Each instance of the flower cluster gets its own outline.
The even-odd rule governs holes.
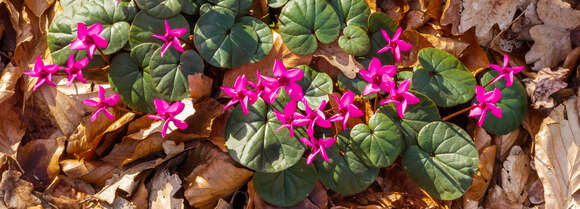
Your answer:
[[[509,58],[507,54],[504,54],[503,59],[503,65],[501,66],[493,64],[489,64],[491,68],[499,72],[499,74],[492,80],[484,86],[475,86],[476,94],[476,98],[479,103],[477,104],[472,104],[470,112],[469,117],[479,117],[478,121],[478,125],[481,127],[483,125],[488,109],[494,115],[498,118],[502,118],[502,109],[495,105],[502,97],[501,91],[497,87],[492,91],[488,92],[483,88],[498,81],[503,78],[506,82],[506,86],[509,87],[513,84],[514,79],[514,75],[518,73],[523,70],[524,66],[512,67],[508,67],[509,62]]]
[[[319,106],[313,109],[305,97],[302,87],[297,82],[304,77],[304,72],[300,69],[287,69],[281,61],[275,60],[273,68],[273,77],[262,75],[257,71],[257,82],[253,83],[247,80],[246,75],[238,76],[234,84],[233,88],[227,87],[221,87],[225,94],[232,98],[224,107],[225,110],[239,103],[244,114],[248,115],[248,106],[253,104],[260,98],[265,102],[269,104],[274,103],[279,92],[283,89],[290,96],[291,100],[284,108],[283,112],[276,110],[272,110],[276,117],[282,125],[274,131],[277,132],[284,128],[289,130],[290,137],[294,137],[294,127],[306,126],[308,137],[301,138],[300,141],[313,149],[306,160],[308,165],[319,153],[323,159],[328,162],[329,160],[325,150],[333,145],[336,140],[332,138],[318,138],[314,136],[315,125],[324,128],[328,128],[332,126],[332,122],[341,122],[345,130],[346,124],[350,117],[362,117],[364,113],[353,104],[354,94],[350,91],[346,92],[339,100],[335,94],[334,98],[339,107],[335,109],[330,109],[336,113],[327,119],[326,112],[326,105],[328,101],[323,100]],[[297,107],[300,102],[304,105],[304,112],[297,111]]]

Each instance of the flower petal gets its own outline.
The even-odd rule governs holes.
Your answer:
[[[276,77],[282,76],[286,70],[286,68],[282,62],[280,60],[276,59],[274,63],[273,70],[273,75]]]
[[[96,101],[91,99],[85,99],[87,100],[83,100],[82,103],[83,104],[89,106],[95,106],[95,107],[97,106],[99,102]]]
[[[292,82],[295,82],[301,80],[303,77],[304,72],[300,69],[291,69],[287,71],[282,75]]]
[[[182,129],[187,129],[188,125],[186,122],[173,118],[171,120],[177,128]]]
[[[161,114],[165,113],[168,108],[169,104],[165,101],[160,99],[153,99],[154,105],[158,113]]]

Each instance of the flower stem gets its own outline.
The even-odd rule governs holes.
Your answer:
[[[110,65],[110,62],[108,58],[107,58],[99,47],[96,47],[97,50],[101,56],[107,64],[108,65]]]
[[[491,80],[484,85],[483,88],[484,88],[489,85],[495,80],[493,79]]]
[[[474,107],[470,106],[454,113],[443,118],[442,121],[446,121],[456,116],[464,113],[472,109]]]

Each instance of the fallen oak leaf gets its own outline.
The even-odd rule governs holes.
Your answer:
[[[182,186],[182,182],[177,174],[170,174],[167,169],[161,169],[156,172],[151,182],[151,188],[149,198],[149,208],[154,208],[183,209],[184,207],[184,199],[175,198],[174,196]]]
[[[530,34],[535,43],[530,50],[526,53],[525,58],[527,64],[535,63],[531,68],[533,70],[538,71],[546,67],[553,67],[555,66],[566,57],[571,50],[571,43],[570,34],[567,30],[551,25],[535,25],[530,30]]]
[[[580,171],[577,169],[580,164],[580,129],[578,105],[578,97],[571,97],[563,103],[557,106],[548,117],[543,120],[540,130],[535,138],[534,164],[544,188],[545,208],[579,208],[578,196],[580,189]]]
[[[443,12],[443,13],[440,20],[440,24],[445,26],[447,25],[451,25],[451,34],[454,35],[460,35],[459,28],[461,18],[460,13],[460,12],[462,5],[462,1],[460,0],[447,0],[444,7]]]
[[[338,46],[338,42],[336,41],[329,44],[321,44],[318,48],[313,54],[314,57],[319,57],[325,59],[328,63],[337,68],[349,79],[354,79],[357,74],[359,69],[363,69],[365,67],[359,63],[354,56],[347,53],[341,48]]]
[[[562,0],[538,0],[537,5],[537,13],[539,17],[544,23],[546,25],[554,26],[565,29],[571,29],[575,28],[580,25],[580,11],[572,8],[570,4]]]
[[[0,206],[3,206],[3,208],[25,208],[40,205],[41,202],[39,198],[32,194],[33,188],[33,184],[24,180],[20,179],[22,174],[18,171],[12,170],[7,170],[2,173],[2,178],[0,182],[0,194],[1,200]]]
[[[507,198],[513,202],[516,202],[522,205],[527,198],[527,191],[525,188],[531,169],[529,164],[530,160],[526,152],[523,151],[521,147],[516,145],[510,150],[509,155],[503,163],[503,167],[501,173],[501,184]]]
[[[567,77],[570,72],[569,69],[560,67],[557,71],[553,71],[549,68],[543,68],[537,73],[535,78],[526,78],[521,81],[526,85],[526,90],[529,96],[530,95],[533,107],[537,109],[544,108],[550,108],[554,107],[554,100],[550,96],[560,90],[564,88],[568,85],[565,81],[565,77]]]

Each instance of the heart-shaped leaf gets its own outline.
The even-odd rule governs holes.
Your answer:
[[[268,0],[268,6],[274,8],[280,8],[284,6],[288,1],[289,0]]]
[[[241,17],[247,15],[249,15],[250,10],[252,6],[252,0],[205,0],[214,6],[230,9],[234,14],[237,17]]]
[[[212,65],[217,67],[230,68],[234,68],[250,62],[255,55],[258,48],[258,36],[253,27],[242,22],[236,23],[234,14],[231,10],[224,8],[216,7],[200,17],[194,29],[195,37],[194,39],[195,45],[202,57]]]
[[[268,55],[273,46],[273,37],[271,29],[263,22],[253,17],[249,16],[245,16],[238,19],[237,22],[240,24],[251,26],[253,31],[255,31],[258,37],[258,46],[256,51],[251,58],[250,63],[254,63],[259,61],[267,55]]]
[[[353,140],[364,154],[368,160],[369,159],[373,166],[378,167],[386,167],[393,163],[401,152],[403,143],[403,139],[398,127],[395,124],[388,116],[381,112],[378,111],[370,118],[368,126],[365,124],[358,124],[352,129],[350,134]]]
[[[295,205],[304,200],[314,188],[317,178],[316,171],[313,166],[306,165],[305,159],[302,159],[293,166],[280,172],[274,173],[268,173],[256,172],[253,179],[256,191],[262,199],[271,204],[284,207],[287,207]]]
[[[128,34],[131,22],[137,13],[137,11],[132,2],[118,2],[115,0],[90,0],[90,1],[75,5],[72,9],[74,9],[74,21],[82,22],[89,26],[100,22],[103,26],[103,30],[100,35],[108,41],[108,47],[102,50],[105,55],[113,54],[124,47],[128,40]],[[76,29],[77,25],[73,23],[72,28],[76,36]]]
[[[167,18],[172,17],[180,13],[182,9],[182,0],[135,0],[138,6],[144,11],[150,15],[157,18]]]
[[[164,57],[160,56],[162,48],[158,48],[151,57],[149,66],[151,70],[153,84],[158,92],[160,93],[162,98],[169,101],[177,101],[187,97],[189,97],[189,86],[187,76],[197,73],[203,73],[204,64],[202,60],[195,51],[189,50],[185,51],[181,54],[175,50],[167,51]]]
[[[199,6],[200,8],[202,0],[181,0],[182,10],[181,12],[187,15],[197,15],[199,11]]]
[[[298,54],[313,54],[318,47],[318,41],[325,44],[330,43],[337,39],[341,27],[339,17],[327,0],[292,0],[285,5],[282,10],[279,18],[280,32],[283,40],[290,50]]]
[[[328,74],[319,71],[309,66],[305,65],[295,67],[303,70],[304,76],[301,80],[297,82],[302,88],[304,93],[304,97],[307,101],[309,105],[312,109],[316,109],[321,104],[323,100],[329,101],[328,93],[333,92],[333,84],[332,80]],[[299,102],[298,107],[303,110],[305,108],[303,104]]]
[[[381,29],[387,30],[385,31],[392,36],[397,29],[397,24],[386,14],[382,12],[375,12],[370,15],[368,21],[369,33],[373,34],[377,32],[381,32]]]
[[[450,123],[442,122],[432,122],[425,126],[419,133],[417,146],[413,145],[407,150],[403,159],[403,166],[408,176],[432,196],[444,200],[452,200],[458,198],[463,195],[472,184],[472,176],[478,169],[478,153],[474,144],[469,134],[458,126]]]
[[[341,90],[351,90],[354,94],[358,95],[362,95],[362,93],[364,89],[368,83],[358,74],[357,75],[354,79],[350,79],[345,76],[341,73],[342,74],[339,74],[337,78],[338,82],[338,85]],[[364,99],[370,99],[375,98],[376,94],[370,94],[366,96],[363,96]]]
[[[376,112],[381,112],[385,114],[391,118],[400,130],[403,136],[405,143],[405,147],[418,144],[416,138],[419,131],[428,123],[433,121],[437,121],[441,119],[437,107],[433,101],[423,94],[416,91],[409,91],[420,99],[419,103],[413,105],[409,105],[404,115],[404,119],[399,118],[396,109],[395,105],[391,103],[385,106],[383,106]]]
[[[527,104],[528,104],[526,91],[521,83],[516,78],[511,86],[506,88],[505,80],[501,79],[496,82],[485,87],[486,91],[491,91],[496,88],[500,89],[502,96],[500,100],[496,104],[496,106],[502,109],[502,118],[498,118],[489,112],[486,116],[483,127],[488,132],[500,135],[506,134],[520,127],[520,126],[527,111]],[[490,71],[481,78],[481,83],[486,84],[498,75],[498,71]]]
[[[260,98],[252,105],[248,107],[249,114],[245,115],[239,105],[235,108],[227,122],[225,137],[226,139],[226,146],[230,155],[234,160],[251,169],[260,172],[266,172],[270,173],[279,172],[291,167],[301,159],[305,150],[304,146],[300,143],[299,139],[307,135],[304,127],[294,127],[294,137],[290,137],[288,128],[282,128],[277,132],[273,131],[282,126],[272,111],[274,109],[282,112],[284,107],[290,100],[289,96],[279,93],[274,105],[268,105]]]
[[[368,19],[370,14],[370,10],[365,0],[330,0],[330,4],[332,5],[339,17],[343,28],[347,26],[357,26],[362,28],[365,32],[368,25]]]
[[[370,41],[369,37],[364,29],[360,27],[356,26],[348,25],[350,26],[345,27],[343,31],[343,35],[339,37],[338,43],[341,48],[348,53],[354,56],[363,56],[369,53],[370,49]]]
[[[133,59],[134,60],[138,61],[139,68],[143,69],[149,67],[150,61],[152,56],[157,49],[161,47],[159,44],[155,43],[145,43],[138,45],[132,49],[130,54]]]
[[[329,163],[320,158],[316,158],[315,162],[317,169],[319,178],[325,186],[335,191],[344,195],[351,195],[359,192],[365,189],[374,182],[378,174],[379,168],[368,166],[353,150],[349,143],[351,140],[348,132],[343,132],[338,135],[336,144],[326,150],[329,159]]]
[[[474,77],[466,66],[454,56],[442,50],[433,48],[424,48],[419,51],[418,58],[422,67],[415,70],[413,78],[414,88],[419,91],[430,96],[438,106],[449,107],[464,103],[473,98],[476,81]]]
[[[136,16],[131,25],[129,33],[129,45],[133,48],[143,43],[156,43],[161,45],[164,43],[162,40],[152,37],[153,34],[161,35],[165,34],[165,26],[164,19],[156,18],[150,15],[145,12],[141,11]],[[172,29],[179,28],[187,28],[187,33],[179,38],[186,39],[190,31],[188,21],[181,15],[177,15],[167,19],[168,22]],[[169,50],[175,50],[171,46]]]
[[[128,53],[122,53],[117,55],[112,59],[110,69],[108,76],[111,87],[115,92],[119,93],[121,101],[126,104],[132,109],[142,112],[149,113],[154,113],[155,109],[152,100],[158,98],[157,93],[152,83],[151,76],[148,68],[140,69],[137,63],[131,57]]]
[[[98,22],[103,23],[103,30],[101,34],[109,43],[108,47],[102,51],[106,54],[112,54],[123,48],[127,41],[128,21],[132,20],[136,13],[135,7],[130,2],[122,2],[118,3],[114,0],[92,0],[81,3],[73,3],[67,6],[67,8],[54,19],[49,28],[47,39],[48,46],[51,51],[54,64],[62,65],[66,65],[71,52],[75,54],[75,59],[78,60],[88,56],[86,50],[70,50],[70,43],[77,38],[76,26],[78,22],[83,22],[88,26]],[[98,55],[93,58],[87,67],[90,68],[102,66],[106,63]]]

